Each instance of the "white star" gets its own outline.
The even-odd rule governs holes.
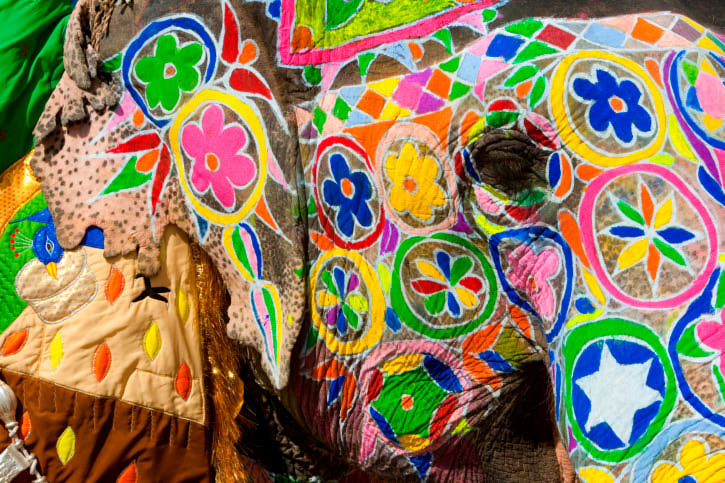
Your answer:
[[[619,364],[611,354],[605,343],[601,355],[599,371],[579,379],[575,382],[584,392],[591,402],[591,409],[584,428],[588,433],[591,428],[602,422],[607,424],[621,441],[627,446],[632,432],[634,415],[639,410],[647,407],[653,403],[662,399],[660,393],[649,387],[646,383],[652,360],[643,363],[633,364]]]

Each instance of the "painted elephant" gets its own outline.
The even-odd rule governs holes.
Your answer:
[[[80,244],[90,226],[103,229],[107,257],[138,251],[138,269],[148,277],[158,272],[160,240],[167,225],[176,225],[205,248],[230,292],[228,335],[257,350],[247,357],[259,388],[251,398],[273,419],[282,440],[315,448],[331,479],[336,468],[356,468],[376,477],[441,481],[523,481],[560,476],[547,423],[547,390],[551,390],[556,424],[579,477],[587,481],[716,481],[725,474],[722,359],[725,277],[721,277],[725,95],[724,39],[684,15],[657,13],[588,20],[527,18],[493,29],[494,2],[384,2],[278,1],[241,3],[199,1],[183,12],[172,6],[118,7],[110,22],[111,40],[94,44],[105,61],[97,67],[95,50],[77,47],[110,20],[92,16],[88,32],[77,8],[68,53],[70,74],[61,81],[36,129],[38,144],[32,164],[54,219],[59,244],[68,249]],[[530,380],[545,380],[544,364],[551,376],[516,414],[529,425],[511,430],[506,414]],[[291,459],[306,466],[305,452],[295,446]],[[545,419],[538,428],[527,411]]]

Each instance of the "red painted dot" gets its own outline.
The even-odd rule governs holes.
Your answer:
[[[19,231],[19,229],[17,228],[13,231],[16,233],[20,232]]]
[[[609,98],[609,103],[611,107],[614,111],[618,113],[623,111],[624,107],[624,103],[622,99],[617,96],[613,96]]]
[[[15,254],[14,252],[14,256],[17,258],[19,255],[20,254],[16,252]]]
[[[353,185],[349,179],[348,178],[344,178],[341,182],[341,189],[344,195],[348,197],[352,195],[353,191]]]
[[[401,397],[401,401],[400,404],[402,409],[408,411],[413,408],[414,401],[412,396],[407,394],[405,394]]]
[[[417,184],[415,180],[411,177],[406,177],[403,182],[403,186],[405,190],[409,192],[410,194],[414,194],[417,190]]]

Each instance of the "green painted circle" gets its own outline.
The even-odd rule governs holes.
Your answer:
[[[571,331],[567,337],[563,349],[563,355],[565,363],[565,402],[568,417],[574,437],[586,450],[592,457],[605,462],[618,463],[633,457],[642,451],[663,428],[677,400],[677,390],[674,370],[665,348],[657,335],[650,328],[633,322],[618,318],[610,318],[578,326]],[[604,339],[613,336],[622,336],[645,343],[659,358],[663,368],[666,379],[664,396],[659,410],[643,435],[633,444],[622,449],[610,450],[603,450],[594,445],[585,435],[574,415],[572,403],[572,385],[573,369],[578,355],[588,345],[599,339]]]
[[[392,305],[403,322],[410,328],[423,335],[437,340],[454,338],[472,332],[491,316],[496,305],[498,292],[497,280],[493,268],[480,250],[471,243],[457,236],[446,233],[438,233],[428,237],[421,236],[411,238],[404,241],[397,251],[392,278],[391,295]],[[478,260],[482,268],[484,276],[488,285],[488,291],[486,304],[481,314],[476,318],[464,324],[446,327],[432,327],[420,319],[410,308],[402,291],[401,280],[401,265],[408,252],[418,243],[432,240],[441,240],[463,247]]]

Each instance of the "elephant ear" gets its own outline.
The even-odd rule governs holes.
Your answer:
[[[67,75],[61,80],[37,129],[37,148],[31,163],[57,225],[58,242],[67,250],[80,244],[89,226],[104,230],[106,257],[138,251],[138,268],[143,276],[154,276],[161,264],[160,242],[167,225],[176,224],[206,251],[222,277],[230,296],[228,336],[257,349],[272,386],[282,389],[287,383],[290,354],[295,343],[305,305],[303,231],[305,210],[298,205],[304,199],[288,181],[297,179],[297,147],[293,118],[277,101],[291,91],[264,56],[269,54],[256,42],[239,40],[240,55],[224,55],[231,40],[220,49],[214,38],[223,37],[236,16],[222,10],[202,13],[214,18],[226,13],[229,20],[219,33],[208,28],[218,23],[196,16],[177,15],[153,20],[136,34],[116,57],[119,61],[110,66],[122,80],[123,95],[117,107],[94,113],[80,123],[67,120],[68,99],[75,99],[80,86]],[[156,67],[160,61],[162,66],[172,63],[181,80],[171,91]],[[245,28],[259,20],[250,15],[239,25]],[[282,167],[276,159],[293,160]]]

